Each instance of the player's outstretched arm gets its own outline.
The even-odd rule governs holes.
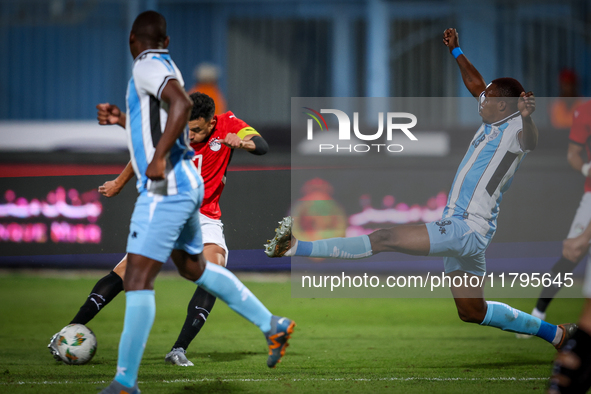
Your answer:
[[[269,148],[268,144],[264,138],[258,134],[249,134],[244,137],[242,141],[245,141],[245,145],[244,149],[255,155],[263,155],[267,153]]]
[[[474,97],[478,97],[486,88],[486,83],[481,75],[478,71],[462,52],[459,45],[459,38],[456,29],[453,28],[449,28],[444,31],[443,38],[443,42],[448,48],[451,54],[455,57],[461,73],[463,81],[466,87]]]
[[[243,149],[252,153],[256,155],[265,155],[268,151],[268,145],[264,138],[258,134],[249,134],[245,136],[241,139],[237,134],[232,133],[228,133],[224,139],[225,140],[219,141],[223,144],[233,149]]]
[[[146,176],[152,180],[160,180],[164,179],[165,175],[166,162],[165,157],[185,128],[189,118],[190,113],[193,103],[177,80],[171,78],[162,91],[161,95],[161,99],[169,105],[168,118],[164,131],[157,145],[153,158],[146,171]]]
[[[96,106],[97,110],[97,119],[100,125],[112,125],[116,124],[124,128],[126,124],[126,116],[116,105],[112,105],[108,103],[101,103]]]
[[[115,180],[105,182],[102,186],[99,186],[98,191],[103,195],[107,197],[112,197],[118,195],[125,185],[133,178],[135,174],[131,162],[129,162],[119,176]]]
[[[523,121],[523,128],[518,137],[522,149],[529,151],[534,150],[537,145],[538,137],[538,130],[530,115],[535,111],[535,98],[532,91],[526,93],[522,92],[519,99],[518,108],[521,113]]]

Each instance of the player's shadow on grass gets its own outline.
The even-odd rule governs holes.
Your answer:
[[[211,352],[193,353],[189,352],[187,355],[189,359],[194,359],[194,361],[203,361],[220,362],[237,361],[242,360],[248,357],[261,355],[262,354],[267,354],[262,352],[242,351],[236,352]]]
[[[202,352],[196,353],[189,351],[187,354],[187,358],[196,364],[200,363],[209,362],[219,362],[238,361],[254,356],[260,356],[268,354],[264,352],[241,351],[233,352]],[[159,356],[154,356],[152,357],[145,357],[143,358],[152,361],[162,361],[163,358]]]
[[[188,352],[187,355],[188,359],[191,360],[197,364],[197,362],[220,362],[237,361],[245,359],[251,357],[255,356],[260,358],[261,363],[265,363],[268,355],[268,353],[263,351],[259,352],[247,351],[240,351],[236,352],[220,352],[206,353],[208,352],[194,353]],[[290,351],[287,357],[292,357],[299,353],[292,351]]]

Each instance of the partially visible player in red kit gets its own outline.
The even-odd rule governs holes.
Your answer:
[[[243,149],[257,155],[264,155],[268,150],[268,145],[256,130],[230,112],[215,115],[215,104],[209,96],[198,92],[190,95],[193,102],[189,123],[191,145],[196,152],[193,161],[204,182],[204,197],[200,211],[200,220],[202,231],[205,257],[208,261],[226,267],[228,256],[228,250],[224,239],[219,200],[225,185],[227,169],[235,149]],[[189,345],[203,326],[217,298],[198,286],[189,304],[187,317],[175,344],[165,358],[166,362],[182,366],[194,366],[185,354]],[[127,261],[125,256],[120,263],[107,275],[99,280],[78,313],[70,323],[86,324],[96,316],[101,309],[123,290],[123,282]],[[107,182],[99,188],[99,192],[108,197],[116,196],[134,175],[133,168],[130,163],[115,180]],[[115,106],[107,104],[97,105],[99,123],[125,125],[125,115]],[[56,350],[53,338],[48,347],[53,355]]]

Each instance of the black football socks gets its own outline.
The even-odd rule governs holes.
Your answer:
[[[99,280],[95,285],[87,299],[78,312],[70,324],[86,324],[96,316],[100,311],[103,308],[123,290],[123,279],[112,270],[110,273]]]
[[[199,332],[205,323],[213,307],[216,300],[216,297],[206,291],[206,290],[198,286],[189,304],[187,317],[176,342],[172,348],[182,348],[186,350],[191,342]]]

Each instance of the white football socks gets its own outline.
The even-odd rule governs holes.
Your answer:
[[[563,328],[559,326],[557,328],[555,337],[553,341],[552,340],[552,345],[556,346],[557,345],[559,344],[562,339],[563,333]]]

